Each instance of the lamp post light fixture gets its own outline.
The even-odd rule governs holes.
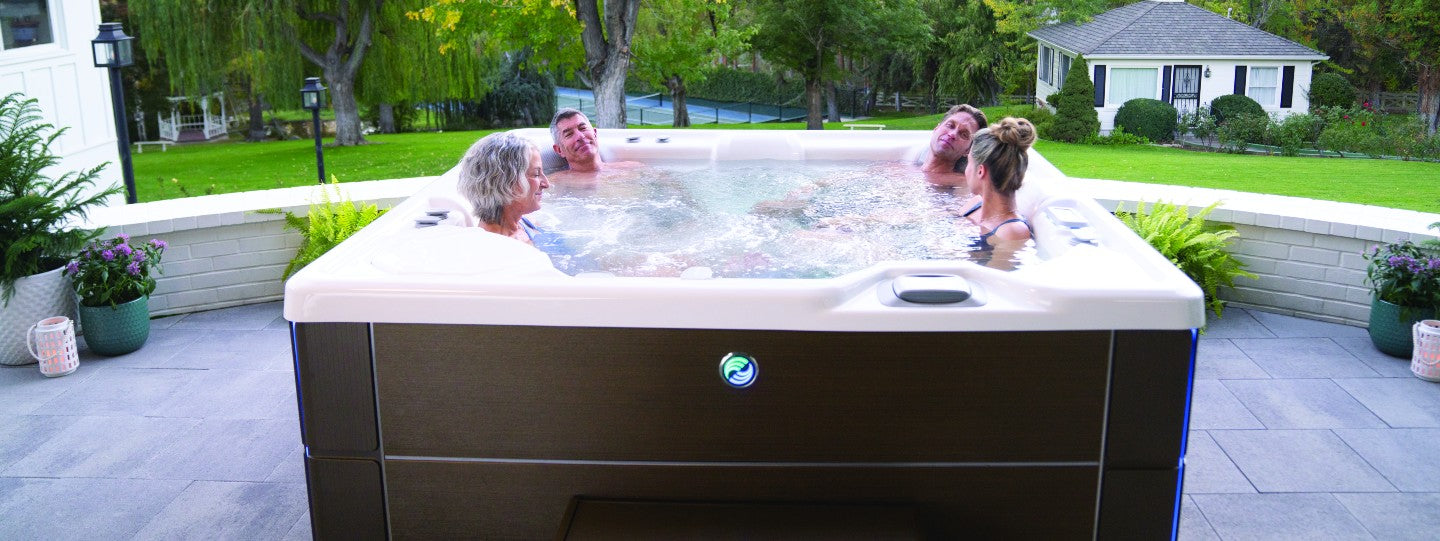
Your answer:
[[[1206,78],[1210,78],[1212,74],[1211,70],[1209,65],[1206,65],[1204,71],[1204,77]]]
[[[134,38],[124,34],[121,23],[101,23],[99,27],[99,34],[92,42],[94,67],[108,68],[116,132],[123,179],[126,189],[126,203],[137,203],[124,101],[123,86],[120,69],[133,64],[133,46],[131,42]]]
[[[321,137],[320,110],[323,106],[325,87],[319,83],[319,77],[307,77],[301,91],[303,108],[313,111],[313,130],[315,143],[319,183],[323,185],[325,181],[323,155]]]

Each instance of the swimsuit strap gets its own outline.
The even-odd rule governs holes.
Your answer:
[[[963,213],[960,217],[967,217],[975,212],[980,209],[984,202],[982,201],[976,203],[973,207]]]
[[[523,217],[521,218],[522,228],[533,244],[535,234],[543,232],[542,230],[529,221],[528,218]]]
[[[988,232],[981,234],[978,240],[979,245],[984,246],[990,246],[989,239],[995,235],[999,228],[1009,223],[1018,222],[1024,224],[1033,236],[1033,229],[1028,222],[1022,218],[1011,218],[1013,219],[1006,220],[998,224]]]

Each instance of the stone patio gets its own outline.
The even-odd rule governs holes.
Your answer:
[[[276,302],[156,319],[146,347],[125,357],[101,358],[83,352],[79,371],[63,378],[45,379],[33,365],[0,368],[0,539],[309,539],[310,532],[288,331]],[[1232,308],[1200,338],[1180,539],[1436,539],[1440,524],[1440,385],[1411,377],[1407,361],[1376,352],[1363,329]]]

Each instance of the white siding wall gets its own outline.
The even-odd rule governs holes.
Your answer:
[[[57,167],[48,172],[53,178],[67,172],[92,168],[104,162],[111,162],[100,175],[97,190],[122,183],[107,72],[93,66],[90,41],[97,35],[100,18],[98,1],[93,0],[49,0],[49,6],[55,39],[53,43],[0,51],[0,96],[22,91],[28,97],[37,99],[44,121],[58,127],[68,127],[66,134],[57,140],[51,151],[62,158]],[[123,195],[112,200],[111,204],[123,204]]]
[[[1087,74],[1094,82],[1094,65],[1104,65],[1107,72],[1105,94],[1107,98],[1105,106],[1097,107],[1102,133],[1107,133],[1114,128],[1114,117],[1122,103],[1110,103],[1112,77],[1108,73],[1115,68],[1152,68],[1163,74],[1163,66],[1186,65],[1199,65],[1212,71],[1209,79],[1202,76],[1200,104],[1205,105],[1220,96],[1234,93],[1235,71],[1237,64],[1252,67],[1274,67],[1283,74],[1283,66],[1295,66],[1295,76],[1291,108],[1280,109],[1279,97],[1281,89],[1277,88],[1276,99],[1260,105],[1269,113],[1289,114],[1308,111],[1308,97],[1312,76],[1312,62],[1303,60],[1207,59],[1131,59],[1087,58]],[[1039,72],[1045,61],[1037,55],[1036,95],[1038,100],[1049,104],[1049,97],[1060,91],[1059,79],[1053,85],[1042,80]],[[1162,83],[1157,75],[1154,95],[1155,99],[1160,99]],[[1038,46],[1055,47],[1047,42],[1038,42]],[[1281,79],[1277,75],[1277,87]],[[1063,50],[1054,48],[1064,54]]]

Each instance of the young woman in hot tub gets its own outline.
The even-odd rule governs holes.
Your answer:
[[[974,196],[963,207],[962,217],[979,226],[981,233],[975,245],[981,250],[989,250],[1001,244],[1017,245],[1031,238],[1032,230],[1027,220],[1017,212],[1015,193],[1021,187],[1028,164],[1027,151],[1036,139],[1035,127],[1027,119],[1008,117],[980,131],[974,137],[964,171],[966,185]]]

